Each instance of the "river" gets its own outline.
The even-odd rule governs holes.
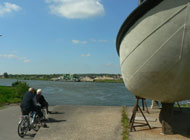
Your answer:
[[[134,95],[129,92],[123,83],[106,83],[84,82],[68,82],[50,81],[28,80],[21,80],[25,82],[30,86],[36,89],[41,88],[43,93],[43,94],[48,101],[50,105],[86,105],[107,106],[123,106],[125,105],[130,106],[134,106],[136,101]],[[0,85],[7,86],[11,86],[12,83],[16,81],[15,79],[0,79]],[[149,99],[147,103],[149,107],[151,102]]]

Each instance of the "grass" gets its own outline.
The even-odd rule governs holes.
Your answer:
[[[183,108],[190,108],[190,104],[180,104],[180,107]],[[179,107],[176,103],[174,106],[175,107]]]
[[[180,107],[190,108],[190,104],[180,104]]]
[[[122,112],[122,121],[121,119],[123,129],[122,134],[122,140],[129,140],[129,136],[128,138],[129,134],[129,125],[128,118],[126,112],[126,108],[124,105]]]
[[[12,86],[0,86],[0,107],[6,104],[16,103],[21,102],[22,98],[23,98],[24,94],[28,89],[28,85],[25,83],[19,82],[15,82],[17,83],[13,83]]]

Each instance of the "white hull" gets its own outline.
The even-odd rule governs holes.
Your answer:
[[[126,33],[122,39],[119,48],[120,59],[121,65],[121,69],[125,84],[128,89],[136,96],[145,98],[169,103],[172,102],[190,99],[190,0],[164,0],[140,18],[134,23]]]

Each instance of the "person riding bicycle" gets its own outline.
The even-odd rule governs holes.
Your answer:
[[[51,112],[49,111],[48,110],[48,102],[47,102],[42,94],[42,89],[38,89],[37,92],[36,99],[39,104],[40,104],[42,109],[45,108],[47,113],[47,114]]]
[[[37,105],[36,96],[34,88],[29,88],[28,92],[26,92],[22,100],[20,107],[21,107],[22,115],[28,115],[30,112],[35,111],[41,119],[42,116],[43,118],[43,112],[42,114],[40,106]]]

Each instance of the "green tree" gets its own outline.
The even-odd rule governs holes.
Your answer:
[[[4,72],[3,75],[4,78],[8,78],[9,76],[7,72]]]
[[[15,89],[15,96],[18,98],[22,98],[23,97],[25,92],[28,91],[29,87],[27,83],[18,81],[17,81],[13,83],[12,82],[12,87],[16,88]]]
[[[73,74],[73,78],[74,78],[78,79],[79,77],[79,75],[77,74]]]

